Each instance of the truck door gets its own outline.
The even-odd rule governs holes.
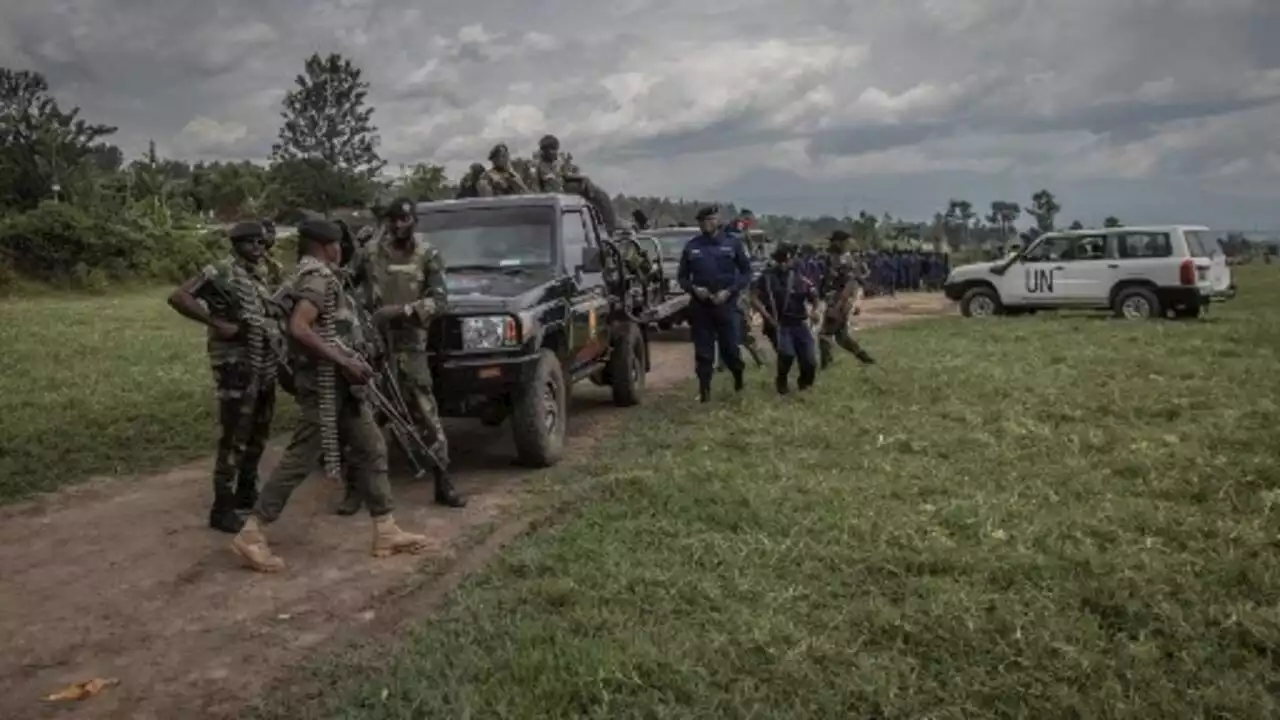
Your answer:
[[[561,217],[564,271],[573,278],[575,287],[569,298],[569,371],[571,375],[601,355],[604,350],[603,340],[608,337],[608,316],[609,304],[602,273],[586,271],[583,265],[583,253],[586,248],[599,248],[590,219],[581,209],[565,209]]]
[[[1105,304],[1110,286],[1110,276],[1114,272],[1109,266],[1114,263],[1107,258],[1106,235],[1048,235],[1031,248],[1020,262],[1023,277],[1012,279],[1012,294],[1018,305],[1064,306]]]

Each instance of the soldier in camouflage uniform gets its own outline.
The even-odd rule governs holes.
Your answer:
[[[210,527],[227,533],[239,532],[243,523],[235,510],[249,510],[257,500],[258,467],[273,419],[280,338],[271,307],[271,296],[262,262],[267,236],[259,222],[237,223],[230,232],[234,252],[225,259],[207,267],[173,291],[168,302],[178,313],[208,327],[208,351],[214,377],[221,430],[213,476],[214,502],[208,520]]]
[[[255,507],[232,543],[232,549],[254,570],[271,573],[284,569],[284,562],[271,552],[262,528],[279,518],[292,492],[314,471],[317,459],[322,459],[326,476],[337,478],[344,454],[374,523],[372,553],[376,558],[403,552],[417,552],[427,547],[427,538],[400,530],[392,516],[392,498],[387,476],[387,449],[367,403],[360,398],[363,387],[373,378],[373,371],[354,350],[364,345],[353,306],[333,270],[340,258],[341,231],[332,222],[308,219],[299,225],[299,242],[303,252],[295,274],[276,296],[289,309],[287,324],[300,420],[283,458],[262,489]]]
[[[481,163],[472,163],[469,168],[468,172],[462,179],[459,184],[459,188],[455,199],[461,199],[479,197],[478,186],[480,178],[485,174],[485,169]]]
[[[525,194],[530,192],[524,181],[511,165],[511,160],[508,147],[504,144],[497,144],[491,151],[488,158],[494,166],[486,171],[477,179],[476,186],[477,196],[483,197]]]
[[[533,172],[534,192],[576,194],[589,201],[599,214],[602,221],[609,233],[615,233],[621,228],[609,195],[582,173],[574,163],[560,156],[560,141],[553,135],[546,135],[539,141],[539,150]]]
[[[837,345],[851,353],[863,364],[874,364],[874,360],[849,333],[849,318],[855,304],[860,300],[862,278],[858,275],[854,261],[846,246],[852,235],[839,229],[831,234],[827,251],[821,263],[820,293],[826,307],[819,326],[819,350],[821,367],[825,369],[833,362],[833,345]]]
[[[424,235],[415,232],[416,210],[411,199],[401,198],[392,203],[385,232],[359,255],[352,270],[352,279],[372,313],[373,322],[387,332],[387,345],[416,424],[430,433],[431,452],[444,466],[435,468],[435,502],[455,508],[465,507],[465,501],[455,490],[448,474],[448,444],[433,395],[433,385],[427,358],[427,332],[431,319],[443,311],[448,303],[443,260]],[[357,496],[338,510],[342,514],[358,501]]]
[[[559,154],[560,148],[559,140],[553,135],[545,135],[539,142],[539,150],[534,169],[534,191],[544,193],[565,193],[565,184],[564,180],[565,170]]]

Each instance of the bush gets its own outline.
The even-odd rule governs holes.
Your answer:
[[[7,257],[8,271],[0,269],[0,285],[12,285],[6,274],[14,274],[42,282],[90,290],[101,290],[116,282],[131,280],[159,280],[178,282],[227,251],[225,233],[185,227],[181,217],[174,218],[164,206],[153,203],[140,203],[112,210],[91,211],[70,204],[46,202],[34,210],[0,220],[0,257]]]

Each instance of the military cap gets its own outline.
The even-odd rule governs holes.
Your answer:
[[[542,137],[539,142],[539,149],[559,149],[560,143],[556,136],[549,134]]]
[[[340,242],[343,237],[342,229],[331,221],[319,219],[305,219],[297,227],[298,236],[305,240],[326,245]]]
[[[244,221],[235,224],[228,233],[230,239],[234,242],[254,238],[262,237],[266,234],[261,223],[253,221]]]
[[[387,215],[390,218],[407,217],[416,217],[416,209],[412,200],[406,197],[399,197],[392,201],[387,208]]]
[[[508,147],[505,143],[499,143],[492,148],[488,156],[490,161],[494,160],[502,153],[510,154]]]
[[[708,206],[700,209],[696,215],[696,220],[699,222],[711,216],[718,214],[719,210],[718,206]]]
[[[851,234],[843,230],[836,230],[831,233],[828,241],[835,242],[843,242],[852,238]]]

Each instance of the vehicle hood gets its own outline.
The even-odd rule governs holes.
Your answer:
[[[947,279],[948,283],[958,282],[979,277],[988,277],[993,274],[992,270],[1005,264],[1008,260],[1002,260],[998,261],[991,261],[967,264],[956,267],[952,269]]]
[[[514,312],[538,303],[548,291],[554,276],[550,270],[531,270],[520,273],[504,272],[496,269],[491,272],[472,270],[456,272],[446,272],[446,284],[448,292],[450,312],[467,314],[483,312]]]

